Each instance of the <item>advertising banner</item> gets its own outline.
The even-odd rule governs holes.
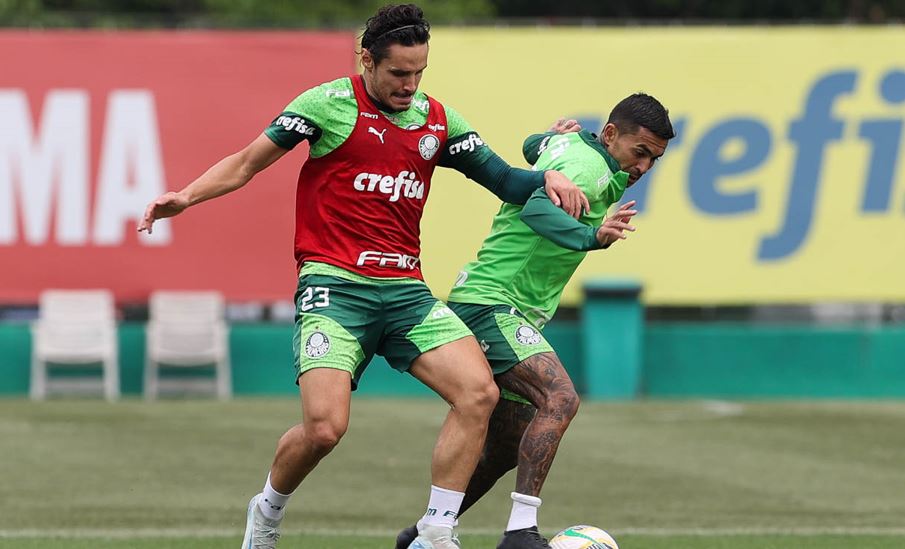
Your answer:
[[[901,165],[905,119],[905,33],[894,27],[608,28],[433,29],[429,65],[420,88],[462,114],[490,146],[513,165],[527,167],[521,156],[521,140],[562,116],[579,118],[585,127],[598,132],[613,105],[636,90],[651,93],[669,109],[677,134],[658,165],[625,195],[639,201],[638,231],[608,250],[589,253],[563,297],[566,304],[580,303],[582,281],[598,277],[628,277],[642,282],[644,302],[652,305],[905,301],[905,174]],[[155,227],[154,236],[137,235],[134,228],[148,201],[165,190],[178,190],[221,158],[246,146],[301,90],[356,71],[354,33],[102,32],[0,32],[0,299],[0,303],[33,303],[43,287],[112,288],[120,301],[143,301],[152,289],[220,289],[231,300],[286,300],[294,290],[293,231],[295,182],[308,147],[303,145],[257,177],[249,186]],[[441,298],[486,237],[499,202],[490,193],[452,170],[437,169],[423,222],[423,269],[428,282]]]
[[[313,85],[355,72],[355,38],[351,33],[241,32],[1,32],[0,37],[0,281],[0,303],[34,303],[43,288],[112,288],[120,301],[144,301],[153,289],[214,289],[223,291],[229,300],[289,300],[296,286],[293,255],[294,197],[298,169],[306,156],[307,146],[299,147],[235,194],[194,207],[189,214],[156,224],[152,236],[135,232],[148,201],[168,190],[179,190],[221,158],[238,151],[256,138],[296,95]]]
[[[902,165],[905,112],[905,32],[896,27],[635,28],[611,28],[443,30],[433,33],[430,68],[421,87],[458,109],[493,149],[518,166],[524,136],[545,130],[558,116],[576,117],[595,133],[602,127],[611,108],[625,96],[641,90],[658,98],[669,110],[677,135],[656,167],[625,196],[639,200],[638,231],[608,250],[589,253],[565,294],[565,303],[578,303],[582,281],[599,276],[628,277],[642,281],[647,304],[808,303],[818,301],[905,301],[905,169]],[[425,220],[423,265],[435,289],[449,288],[462,264],[472,259],[487,231],[497,206],[492,195],[445,169],[434,185]]]

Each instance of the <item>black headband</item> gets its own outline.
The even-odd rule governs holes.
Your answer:
[[[408,25],[405,25],[385,32],[378,36],[372,40],[371,45],[377,42],[381,39],[392,33],[406,29],[419,27],[424,28],[423,24],[412,24]]]

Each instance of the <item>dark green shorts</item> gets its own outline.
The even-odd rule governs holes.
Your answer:
[[[425,283],[413,279],[380,281],[347,273],[341,277],[328,274],[307,274],[303,270],[295,297],[296,321],[293,341],[296,377],[310,369],[324,367],[350,371],[354,390],[374,353],[383,356],[394,369],[407,372],[413,361],[421,354],[450,342],[472,335],[468,329],[446,304],[434,297]]]
[[[475,335],[495,375],[508,371],[516,365],[534,355],[554,351],[538,329],[530,323],[518,309],[505,305],[487,305],[456,303],[450,303],[450,307]],[[527,403],[528,401],[513,393],[503,390],[501,396],[510,400]]]

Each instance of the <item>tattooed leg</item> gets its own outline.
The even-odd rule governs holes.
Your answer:
[[[536,406],[537,412],[525,430],[518,447],[516,492],[527,495],[538,496],[546,479],[562,437],[578,410],[579,398],[569,376],[555,353],[541,353],[530,357],[503,374],[496,376],[497,383],[502,387],[522,396]]]
[[[473,474],[465,492],[465,496],[459,512],[460,516],[492,488],[497,480],[518,465],[519,444],[526,429],[535,415],[535,408],[530,405],[503,399],[500,399],[489,421],[488,432],[481,458]]]

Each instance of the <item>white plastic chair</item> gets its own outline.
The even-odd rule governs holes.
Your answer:
[[[151,294],[149,305],[149,320],[146,330],[146,349],[144,395],[147,400],[155,400],[162,391],[178,391],[182,392],[207,390],[212,392],[221,400],[230,399],[232,392],[230,358],[228,338],[228,328],[224,318],[224,298],[217,292],[156,291]],[[161,371],[161,364],[168,366],[195,369],[199,375],[191,376],[183,374],[170,376]],[[214,376],[205,375],[210,367],[214,367]]]
[[[32,324],[32,351],[30,396],[34,400],[44,400],[49,392],[76,393],[101,390],[105,398],[110,401],[118,399],[120,391],[117,336],[113,294],[107,290],[45,290],[39,297],[39,319]],[[100,362],[101,376],[62,376],[53,380],[49,374],[48,363],[83,367]]]

